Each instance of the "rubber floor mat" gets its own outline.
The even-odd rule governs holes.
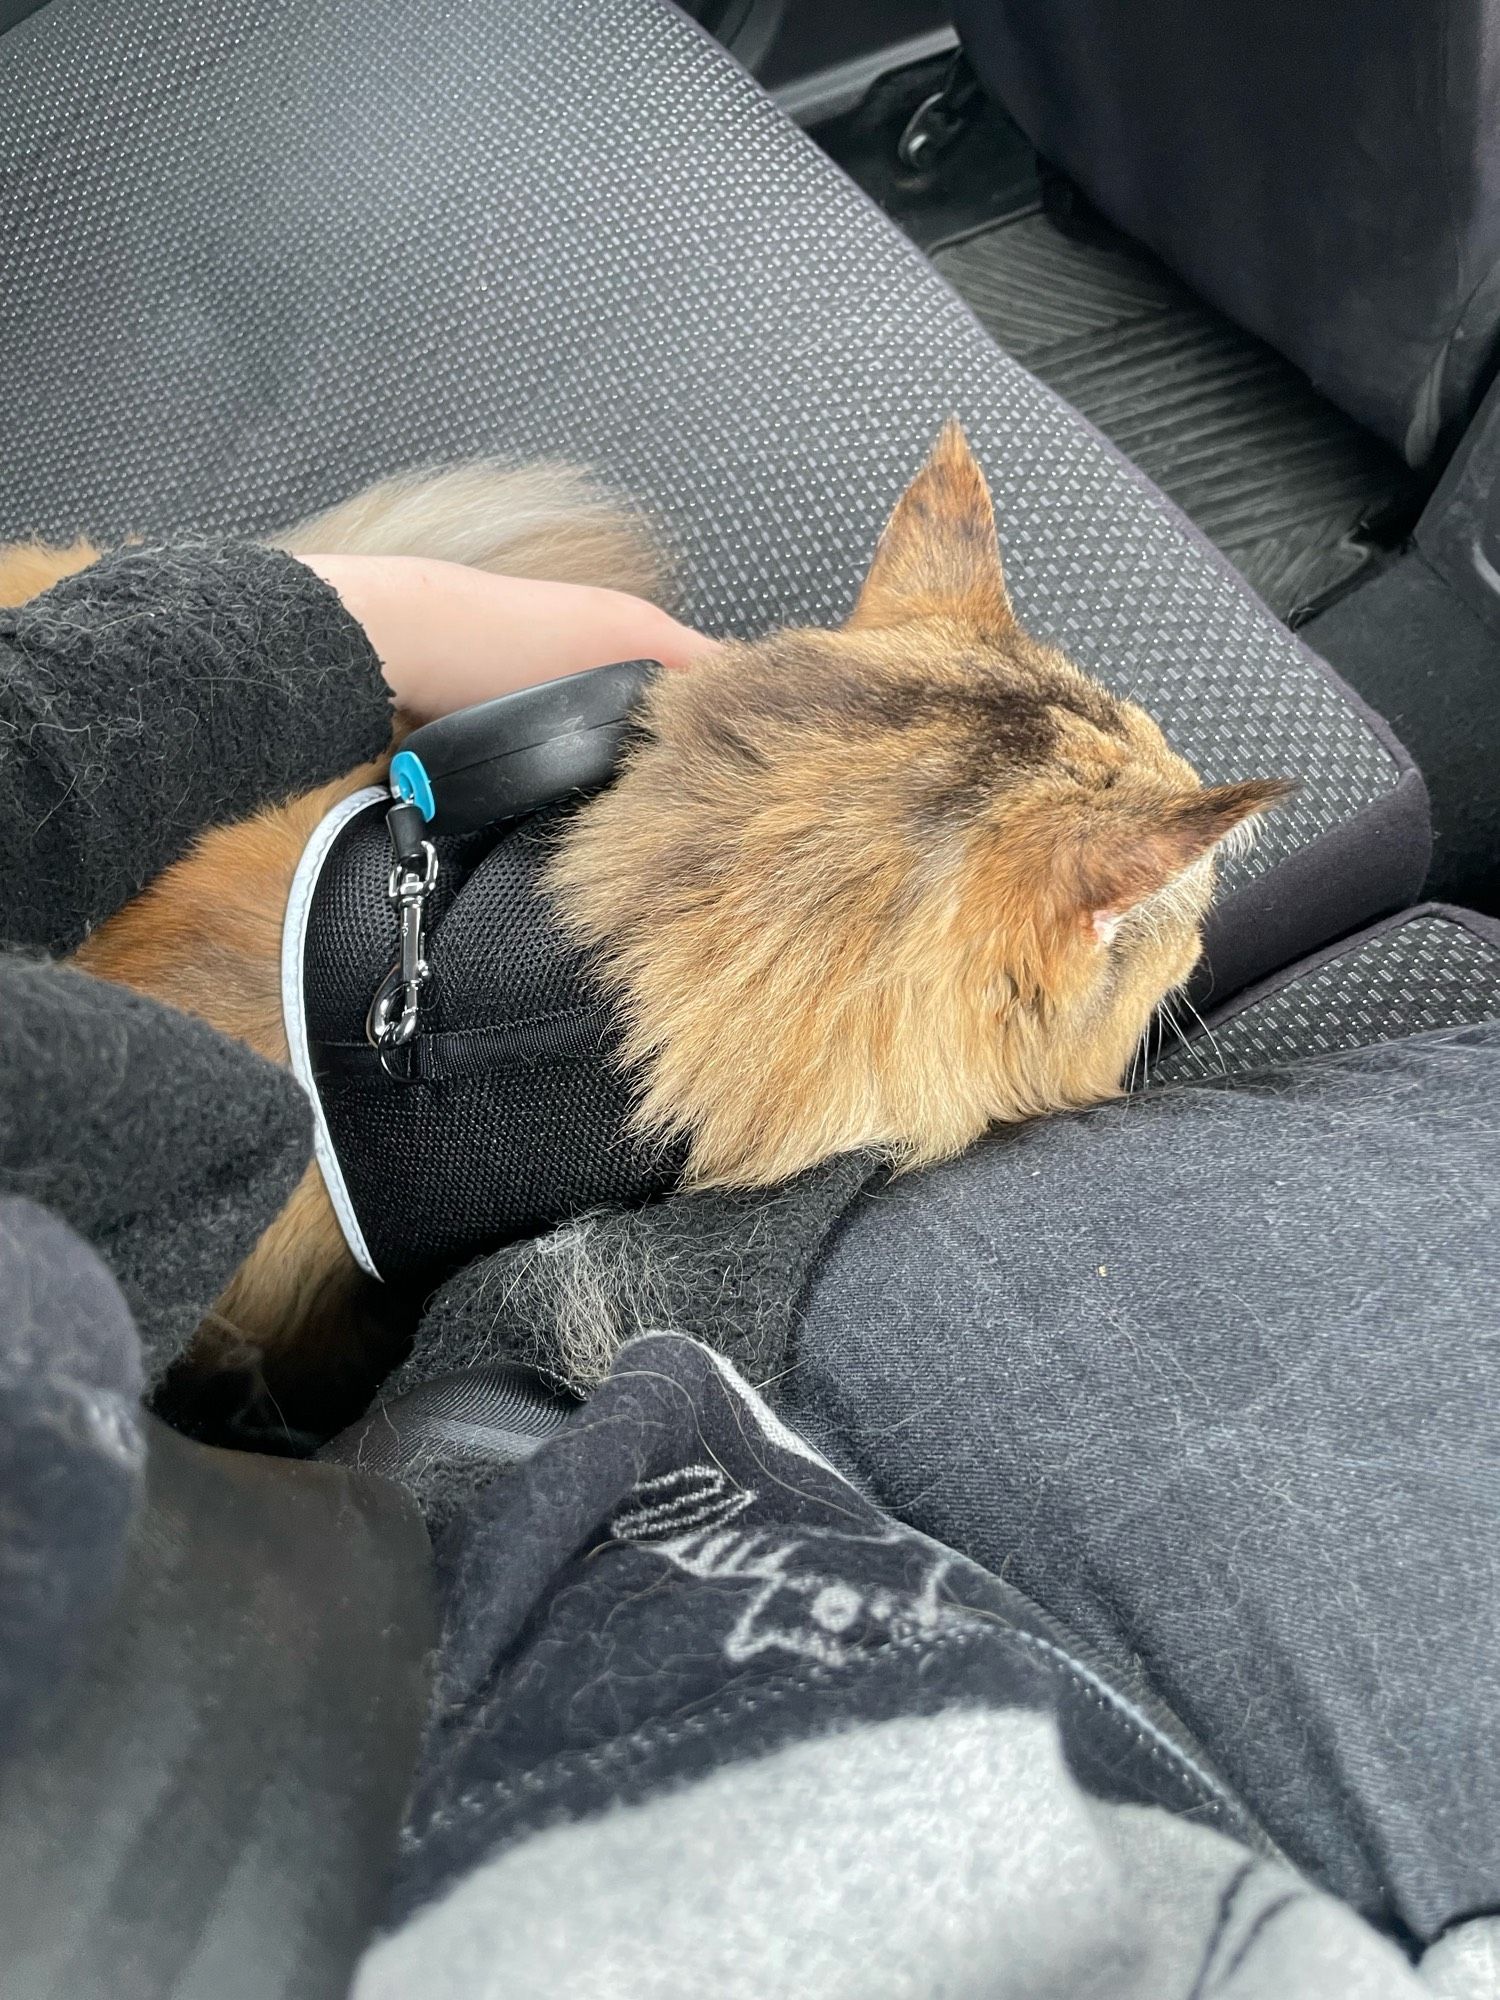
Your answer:
[[[991,226],[934,252],[934,262],[1004,348],[1089,418],[1191,518],[1282,617],[1297,617],[1341,595],[1384,545],[1398,539],[1414,518],[1425,487],[1399,457],[1320,397],[1308,381],[1269,348],[1199,302],[1154,259],[1099,223],[1074,236],[1040,211]]]

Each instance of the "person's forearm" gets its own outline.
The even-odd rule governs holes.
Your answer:
[[[311,554],[302,559],[334,589],[368,635],[401,710],[418,722],[545,680],[625,659],[648,658],[674,669],[684,667],[713,643],[646,601],[612,590],[499,576],[454,563],[426,558]]]
[[[76,970],[0,951],[0,1195],[20,1194],[60,1215],[104,1256],[127,1295],[141,1334],[147,1379],[154,1385],[182,1352],[224,1286],[298,1183],[311,1152],[311,1111],[294,1077],[189,1014]]]

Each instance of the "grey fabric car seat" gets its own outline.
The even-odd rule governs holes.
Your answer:
[[[1500,37],[1494,0],[1437,0],[1437,5],[1369,7],[1360,0],[1238,0],[1131,0],[956,0],[954,16],[976,69],[1042,153],[1074,179],[1105,214],[1158,252],[1199,291],[1296,362],[1330,398],[1420,465],[1472,415],[1496,362],[1500,320],[1500,157],[1491,140],[1500,111]]]
[[[668,0],[116,0],[54,0],[0,41],[0,390],[9,418],[0,535],[270,528],[400,465],[486,453],[563,453],[601,467],[659,517],[680,558],[688,614],[717,630],[841,616],[887,508],[949,413],[966,421],[992,478],[1016,600],[1033,626],[1150,707],[1209,778],[1288,773],[1304,783],[1254,853],[1230,867],[1211,949],[1216,992],[1232,990],[1415,895],[1425,872],[1428,832],[1423,784],[1384,726],[1266,613],[1228,568],[1098,435],[995,347],[928,264]]]
[[[1500,1020],[1500,921],[1468,910],[1432,903],[1414,906],[1269,977],[1231,999],[1162,1050],[1149,1068],[1148,1083],[1159,1084],[1238,1076],[1386,1042]]]

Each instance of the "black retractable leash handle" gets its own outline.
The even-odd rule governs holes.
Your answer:
[[[473,833],[500,821],[528,816],[573,795],[582,796],[603,789],[613,774],[633,713],[661,667],[653,661],[621,662],[530,687],[436,720],[414,731],[390,765],[392,805],[386,817],[393,857],[387,892],[399,920],[399,955],[374,996],[365,1029],[388,1074],[400,1082],[413,1079],[405,1056],[419,1029],[422,990],[431,974],[423,950],[424,915],[437,880],[438,859],[432,836]]]
[[[517,691],[439,719],[416,729],[391,763],[392,793],[418,807],[431,834],[473,833],[497,821],[531,814],[572,794],[598,791],[610,780],[634,709],[661,668],[652,661],[628,661],[590,670]]]

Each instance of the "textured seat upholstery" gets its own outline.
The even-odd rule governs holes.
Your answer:
[[[1151,1067],[1150,1082],[1189,1082],[1268,1070],[1298,1058],[1325,1056],[1417,1035],[1500,1021],[1500,922],[1472,911],[1426,903],[1396,915],[1258,983],[1207,1016],[1204,1029],[1164,1049]]]
[[[982,77],[1047,158],[1065,170],[1123,228],[1156,250],[1199,291],[1296,362],[1329,397],[1420,465],[1472,415],[1500,351],[1500,159],[1492,140],[1500,108],[1500,47],[1495,0],[1438,0],[1432,5],[1369,7],[1364,0],[1237,0],[1237,5],[1171,0],[955,0],[954,17]]]
[[[997,349],[927,263],[667,0],[120,0],[55,0],[0,41],[0,382],[8,424],[0,534],[268,528],[400,465],[484,453],[565,453],[603,467],[663,521],[681,560],[688,614],[722,630],[842,615],[891,501],[950,412],[963,417],[992,476],[1014,594],[1031,625],[1149,706],[1209,778],[1292,773],[1304,784],[1252,855],[1230,866],[1213,946],[1220,994],[1413,897],[1427,861],[1425,790],[1389,733],[1261,607],[1219,559],[1092,429]]]

